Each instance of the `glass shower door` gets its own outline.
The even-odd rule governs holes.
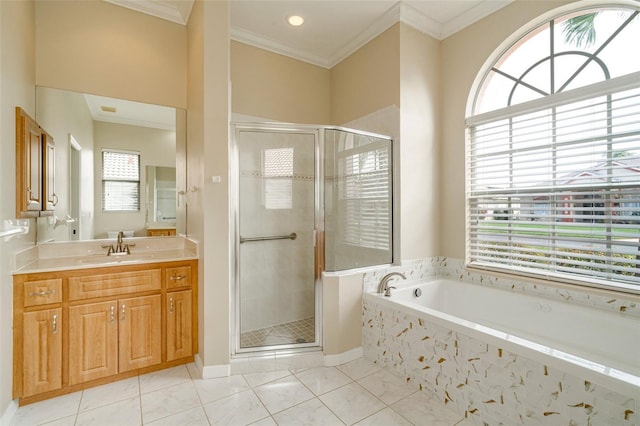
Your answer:
[[[275,347],[279,348],[317,345],[314,233],[316,209],[316,131],[305,132],[276,130],[236,129],[236,143],[238,162],[237,268],[236,272],[237,334],[237,349],[241,351]]]

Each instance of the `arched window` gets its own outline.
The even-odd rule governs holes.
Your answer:
[[[467,264],[475,266],[640,292],[640,53],[640,7],[629,3],[613,6],[576,11],[556,17],[534,28],[510,46],[482,72],[467,122]]]

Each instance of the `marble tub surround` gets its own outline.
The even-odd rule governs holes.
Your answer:
[[[135,246],[130,246],[131,254],[116,256],[107,256],[107,249],[101,246],[115,244],[115,239],[107,239],[82,241],[42,243],[16,254],[14,261],[14,273],[26,273],[111,266],[121,264],[133,264],[196,259],[198,251],[196,241],[182,236],[170,237],[145,237],[125,238],[123,244],[135,244]]]
[[[548,281],[537,280],[503,274],[493,273],[477,269],[467,268],[463,260],[444,257],[435,257],[431,258],[404,261],[399,265],[394,265],[365,272],[363,279],[363,292],[375,292],[380,279],[389,272],[403,272],[408,280],[394,279],[392,286],[406,286],[430,277],[451,277],[484,286],[498,288],[517,293],[533,295],[570,303],[575,303],[609,311],[614,311],[626,315],[640,316],[640,296],[626,293]]]
[[[407,313],[379,301],[380,296],[366,295],[363,302],[363,348],[365,357],[384,367],[388,367],[408,382],[417,384],[420,388],[436,395],[440,401],[452,407],[475,424],[506,425],[522,424],[563,425],[639,425],[638,413],[640,389],[626,386],[622,391],[597,384],[583,377],[512,351],[495,339],[478,339],[477,333],[467,334],[435,322],[430,316]]]

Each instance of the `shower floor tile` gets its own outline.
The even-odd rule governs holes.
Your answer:
[[[315,318],[311,317],[261,329],[241,333],[240,344],[241,348],[277,345],[282,345],[302,343],[312,343],[315,339]]]

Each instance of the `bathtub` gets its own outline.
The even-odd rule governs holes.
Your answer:
[[[424,388],[430,389],[479,424],[578,424],[629,425],[638,424],[638,410],[640,406],[640,318],[631,316],[449,279],[439,278],[413,285],[401,285],[388,297],[366,292],[363,299],[363,348],[366,357],[395,369]]]

